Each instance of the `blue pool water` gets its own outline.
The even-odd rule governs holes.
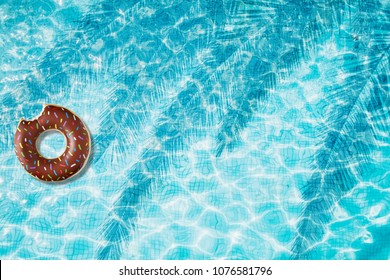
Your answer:
[[[389,94],[390,0],[314,0],[238,1],[234,0],[192,1],[0,0],[0,259],[388,259],[390,255],[390,98]],[[85,122],[91,133],[93,148],[89,164],[78,177],[58,184],[39,182],[22,169],[13,150],[13,137],[20,118],[32,119],[40,113],[44,103],[61,105],[73,111]],[[53,136],[42,147],[49,155],[63,146]]]

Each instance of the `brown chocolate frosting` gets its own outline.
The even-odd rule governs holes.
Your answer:
[[[90,151],[90,136],[88,131],[84,124],[78,116],[66,108],[54,105],[45,105],[41,114],[36,119],[30,120],[21,120],[17,128],[14,139],[14,145],[16,154],[20,162],[26,171],[37,179],[45,181],[63,181],[73,176],[81,170],[85,165],[88,159]],[[63,154],[57,158],[49,159],[42,156],[37,149],[36,144],[38,137],[47,130],[56,130],[63,134],[66,138],[67,143],[66,148]]]

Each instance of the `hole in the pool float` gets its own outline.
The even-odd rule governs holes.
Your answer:
[[[64,152],[66,148],[66,140],[64,135],[60,132],[56,130],[47,130],[40,135],[37,140],[36,145],[38,152],[44,157],[50,159],[56,158],[62,155]]]

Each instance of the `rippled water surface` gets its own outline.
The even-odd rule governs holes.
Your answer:
[[[297,0],[255,1],[216,0],[180,1],[15,0],[0,1],[0,258],[7,259],[388,259],[390,255],[390,112],[389,80],[390,44],[390,1]],[[41,112],[43,104],[57,104],[73,110],[85,123],[91,132],[93,148],[89,164],[76,178],[57,184],[40,182],[24,171],[13,151],[13,137],[20,118],[32,119]],[[51,155],[63,146],[53,136],[41,148]]]

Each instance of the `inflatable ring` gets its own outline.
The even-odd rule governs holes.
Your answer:
[[[87,163],[90,152],[90,136],[86,127],[80,118],[75,114],[66,108],[55,105],[44,105],[42,113],[36,118],[32,120],[27,120],[21,119],[17,128],[14,139],[14,145],[16,154],[21,164],[28,173],[34,177],[42,181],[62,181],[70,178],[82,170]],[[63,154],[56,158],[49,159],[42,156],[39,152],[36,146],[37,140],[40,135],[47,130],[56,130],[63,134],[66,138],[66,148]]]

